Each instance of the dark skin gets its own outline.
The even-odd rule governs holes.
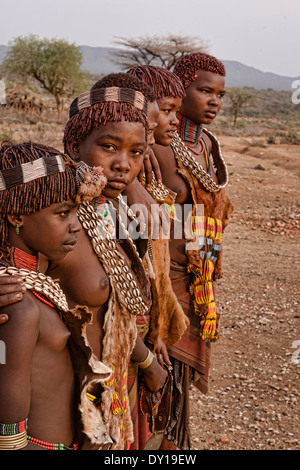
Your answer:
[[[151,205],[155,203],[155,202],[148,192],[141,183],[142,183],[144,176],[146,185],[150,185],[154,173],[157,181],[162,182],[160,167],[154,154],[150,147],[155,143],[154,136],[154,132],[158,124],[159,112],[159,108],[157,102],[155,101],[148,103],[148,111],[147,115],[149,128],[147,142],[148,145],[145,154],[142,169],[135,180],[129,185],[130,189],[128,193],[128,185],[123,192],[122,190],[122,195],[130,198],[130,206],[138,203],[142,211],[137,210],[136,215],[140,223],[139,224],[138,230],[141,235],[146,234],[147,228],[149,237],[151,233]],[[168,363],[168,359],[165,353],[165,359]]]
[[[15,276],[10,276],[5,278],[0,276],[0,307],[4,307],[19,301],[23,299],[23,295],[26,291],[22,278]],[[8,319],[8,315],[4,313],[0,313],[0,324],[5,323]],[[5,282],[5,284],[1,284],[1,282]]]
[[[9,321],[1,327],[1,339],[6,344],[6,364],[0,367],[0,422],[5,423],[18,422],[28,417],[28,435],[50,442],[61,442],[70,447],[73,440],[73,411],[74,373],[67,344],[70,333],[64,324],[57,311],[39,300],[29,291],[24,294],[21,301],[5,307],[5,314],[9,317]],[[8,241],[10,245],[18,248],[31,255],[35,255],[39,252],[44,254],[44,260],[40,265],[40,272],[46,271],[49,260],[59,260],[66,256],[74,247],[81,229],[76,213],[77,206],[71,200],[52,205],[33,214],[24,216],[7,216],[10,223]],[[30,443],[23,449],[28,450],[42,450],[40,446]],[[16,236],[15,228],[17,222],[21,232]]]
[[[158,183],[162,183],[162,179],[159,165],[154,155],[151,151],[151,147],[155,142],[154,136],[154,132],[158,124],[159,110],[158,104],[155,100],[154,102],[148,102],[148,110],[147,114],[148,120],[148,134],[147,138],[148,148],[144,155],[144,159],[142,169],[138,175],[138,179],[141,183],[143,180],[143,176],[145,176],[146,184],[150,184],[152,179],[152,171],[154,171]]]
[[[186,95],[182,101],[180,112],[181,114],[195,122],[205,125],[209,125],[215,118],[219,112],[222,106],[225,93],[225,78],[218,74],[211,72],[201,70],[198,71],[196,79],[186,88]]]

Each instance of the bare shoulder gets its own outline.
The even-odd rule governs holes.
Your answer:
[[[173,151],[171,146],[163,146],[158,144],[154,144],[153,147],[153,151],[155,155],[158,160],[163,159],[164,159],[173,155]]]
[[[0,308],[0,314],[7,314],[9,318],[7,325],[2,325],[3,327],[7,326],[9,328],[18,328],[19,325],[23,327],[26,321],[26,328],[32,328],[36,329],[38,327],[40,319],[40,311],[37,300],[33,296],[30,292],[26,292],[23,296],[22,300],[7,306]]]

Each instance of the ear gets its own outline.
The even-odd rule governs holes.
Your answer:
[[[16,227],[17,223],[19,227],[23,226],[24,224],[23,216],[21,215],[14,215],[8,214],[7,217],[8,222],[15,227]]]
[[[66,148],[68,155],[75,161],[77,161],[79,158],[79,144],[77,143],[73,143],[67,143]]]

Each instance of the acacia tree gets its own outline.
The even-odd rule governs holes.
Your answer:
[[[239,116],[240,116],[242,108],[251,101],[253,100],[254,95],[250,92],[247,90],[242,89],[238,88],[232,88],[227,91],[226,96],[228,96],[230,100],[234,116],[234,120],[233,125],[235,129],[237,126],[237,121]]]
[[[37,38],[34,34],[29,36],[16,38],[10,43],[10,47],[3,64],[4,69],[10,73],[24,79],[33,78],[38,81],[43,88],[53,95],[57,107],[58,119],[60,121],[65,97],[69,97],[82,88],[84,75],[81,69],[82,57],[80,50],[75,44],[71,44],[64,40],[55,39],[51,40]]]
[[[169,34],[165,36],[146,36],[131,38],[117,37],[113,43],[122,47],[115,52],[114,62],[118,64],[125,70],[133,66],[146,64],[159,66],[171,70],[179,58],[188,53],[203,52],[208,52],[209,48],[207,41],[200,37]]]

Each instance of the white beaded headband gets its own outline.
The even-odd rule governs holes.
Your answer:
[[[34,161],[25,163],[14,167],[5,169],[0,172],[0,191],[6,190],[14,186],[32,181],[36,179],[52,175],[57,173],[61,173],[65,171],[65,161],[61,155],[55,155],[57,156],[46,157],[40,158]]]
[[[93,89],[83,93],[79,96],[73,100],[69,110],[69,116],[70,118],[83,109],[90,107],[97,103],[112,102],[120,102],[129,103],[133,105],[133,106],[147,114],[147,107],[148,103],[146,98],[141,92],[128,88],[110,87],[105,88]]]

